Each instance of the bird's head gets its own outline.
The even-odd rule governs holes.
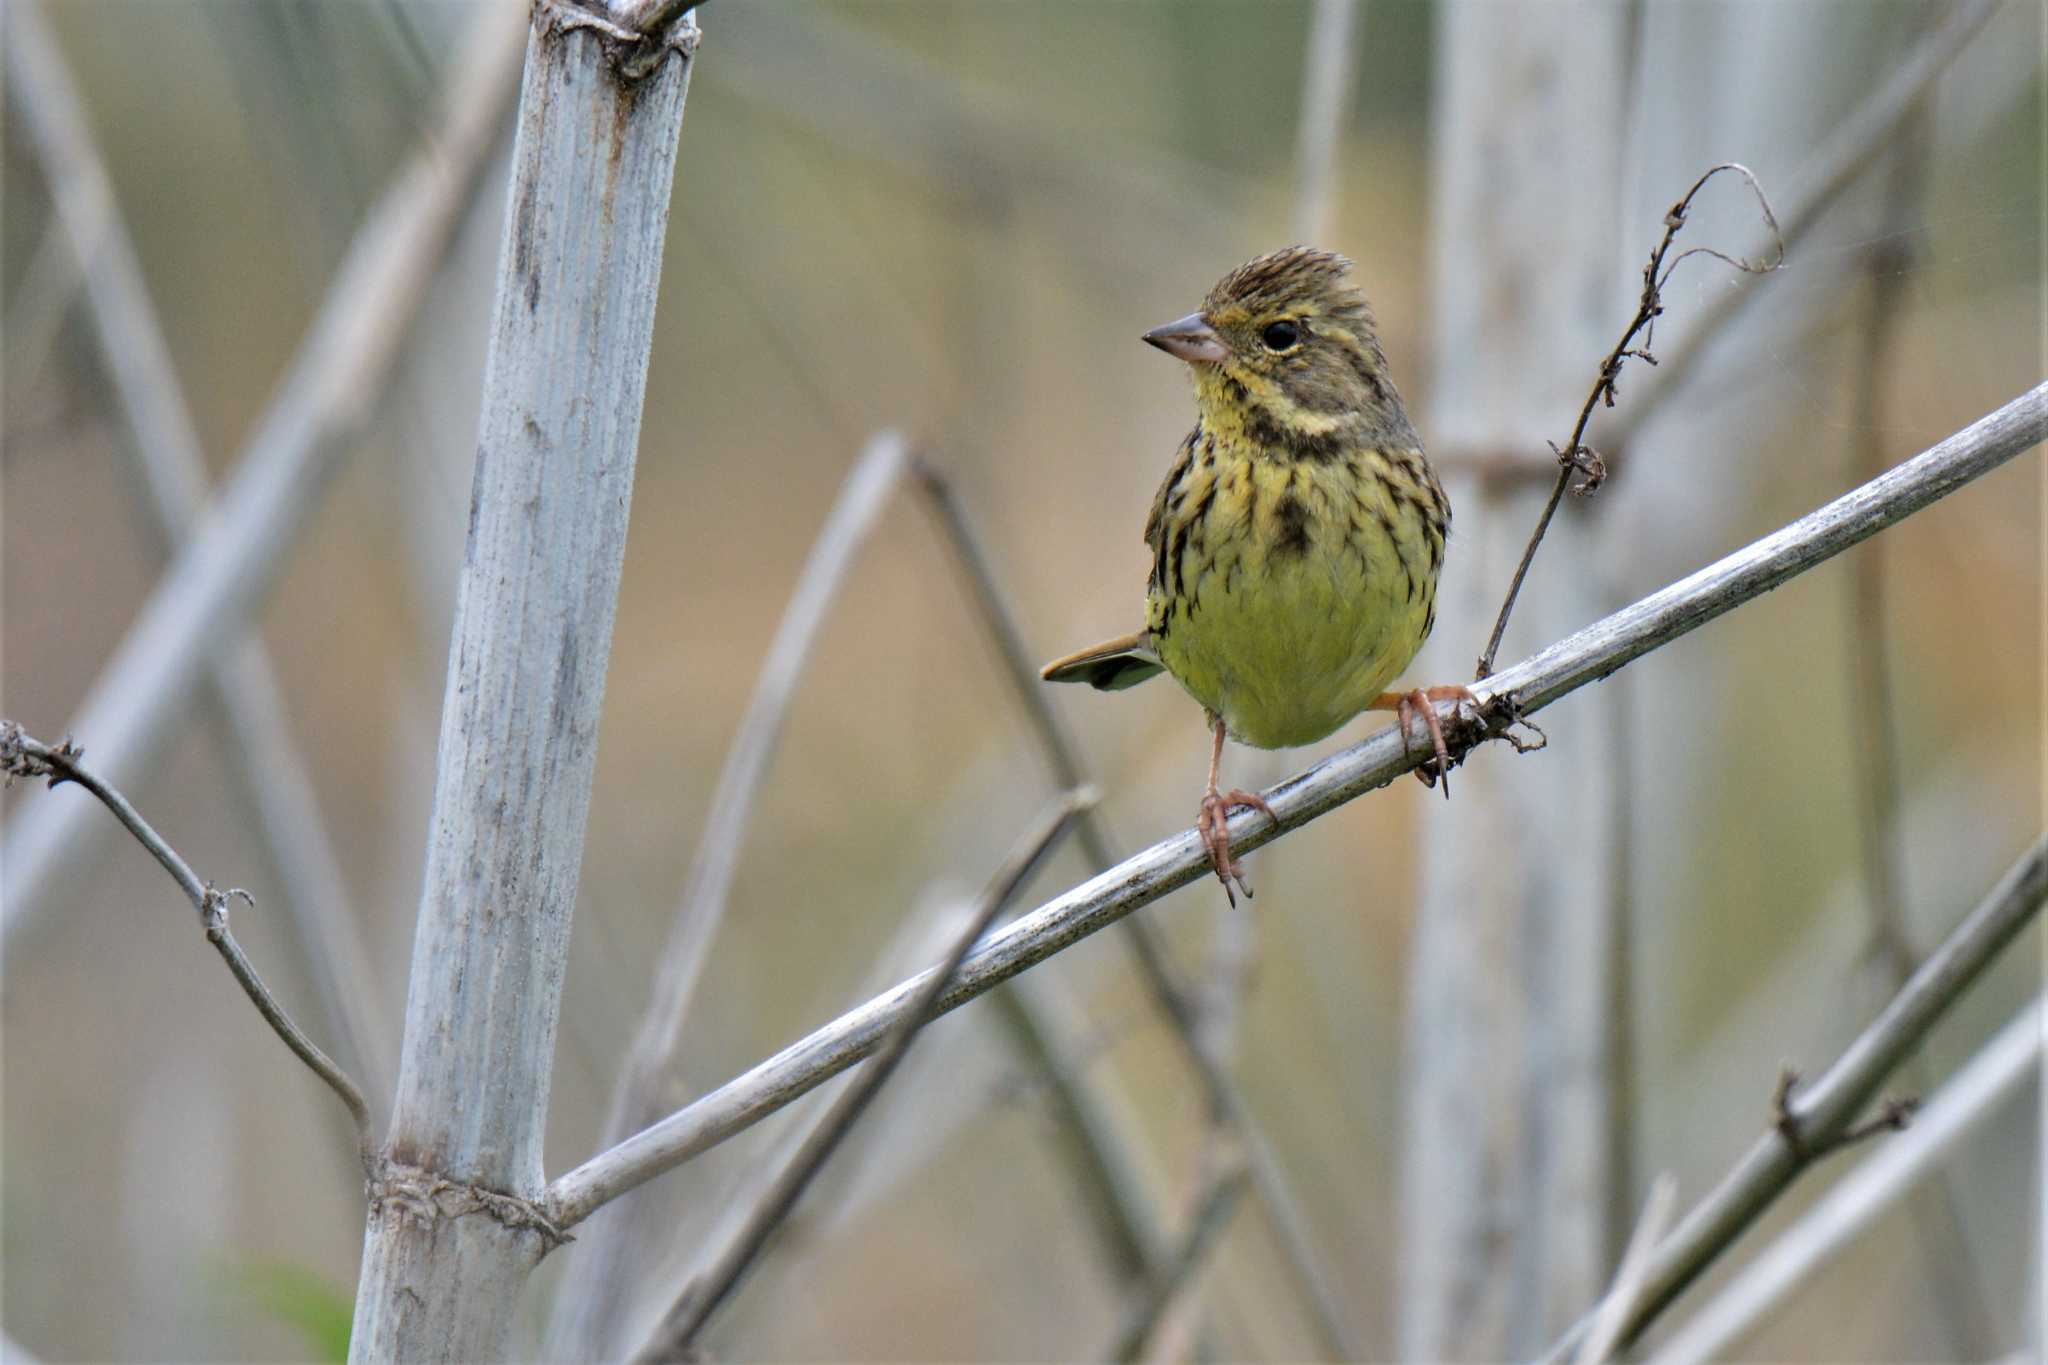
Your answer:
[[[1370,309],[1363,295],[1345,281],[1352,262],[1335,253],[1295,246],[1264,255],[1230,272],[1211,290],[1200,311],[1146,333],[1143,339],[1191,365],[1204,414],[1219,422],[1240,421],[1265,444],[1278,444],[1264,428],[1273,428],[1282,439],[1307,440],[1363,426],[1383,435],[1412,434],[1378,342]]]

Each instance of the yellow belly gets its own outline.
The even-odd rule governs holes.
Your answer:
[[[1433,598],[1442,542],[1431,545],[1423,522],[1373,480],[1350,479],[1340,467],[1274,466],[1258,460],[1222,470],[1200,527],[1191,524],[1170,596],[1155,585],[1149,616],[1160,661],[1206,709],[1221,716],[1232,738],[1264,748],[1292,747],[1321,740],[1362,711],[1413,658],[1433,622]]]

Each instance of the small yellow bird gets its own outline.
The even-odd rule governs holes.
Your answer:
[[[1209,781],[1195,826],[1220,881],[1252,895],[1244,870],[1230,854],[1227,818],[1233,804],[1273,813],[1257,793],[1217,790],[1224,736],[1266,749],[1319,741],[1365,709],[1395,710],[1406,736],[1418,716],[1428,727],[1436,758],[1417,773],[1428,784],[1448,776],[1449,756],[1432,702],[1449,698],[1477,701],[1464,686],[1382,692],[1415,655],[1432,630],[1451,510],[1388,373],[1367,301],[1344,280],[1352,262],[1329,252],[1289,246],[1226,274],[1196,313],[1148,332],[1142,339],[1191,365],[1195,381],[1198,417],[1154,499],[1144,535],[1153,555],[1145,629],[1045,665],[1043,678],[1117,691],[1167,671],[1204,707],[1213,736]]]

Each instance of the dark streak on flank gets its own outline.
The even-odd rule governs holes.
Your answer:
[[[1272,552],[1275,556],[1297,558],[1306,554],[1310,548],[1309,517],[1308,507],[1291,491],[1282,496],[1275,510],[1277,529],[1272,544]]]
[[[1172,533],[1165,559],[1167,583],[1165,590],[1170,598],[1180,598],[1184,584],[1182,560],[1191,523],[1183,522]]]

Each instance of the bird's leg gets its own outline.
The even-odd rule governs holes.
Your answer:
[[[1256,793],[1235,789],[1224,795],[1217,790],[1220,759],[1225,737],[1225,724],[1220,715],[1209,715],[1213,736],[1212,752],[1207,788],[1199,809],[1196,829],[1212,865],[1234,907],[1235,899],[1232,882],[1250,899],[1253,891],[1241,864],[1231,856],[1228,823],[1229,809],[1234,805],[1255,809],[1277,820],[1267,802]]]
[[[1448,778],[1450,767],[1449,750],[1434,703],[1443,700],[1455,700],[1461,705],[1469,703],[1477,710],[1481,701],[1470,689],[1462,685],[1441,685],[1399,693],[1383,693],[1368,704],[1368,710],[1395,710],[1405,745],[1412,742],[1414,721],[1419,717],[1427,728],[1434,751],[1434,763],[1426,762],[1415,769],[1417,777],[1426,786],[1434,787],[1441,777],[1445,798],[1449,797]]]

